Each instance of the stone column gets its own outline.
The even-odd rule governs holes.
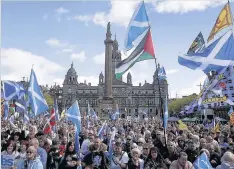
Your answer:
[[[105,82],[104,97],[107,98],[112,98],[112,79],[113,81],[112,74],[112,58],[113,44],[113,40],[111,39],[110,22],[107,25],[107,29],[106,38],[104,42],[105,44]]]

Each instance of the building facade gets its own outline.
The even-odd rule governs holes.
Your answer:
[[[62,92],[62,97],[60,97],[62,103],[62,107],[69,108],[73,102],[78,101],[81,112],[87,111],[88,103],[100,117],[104,118],[108,117],[108,113],[114,111],[117,104],[122,118],[129,116],[135,117],[136,116],[143,117],[150,116],[148,117],[160,116],[160,94],[164,101],[167,95],[168,97],[168,86],[167,81],[161,81],[159,85],[159,83],[157,73],[157,69],[152,78],[152,83],[145,82],[144,84],[140,84],[137,86],[132,85],[133,78],[129,72],[127,75],[127,82],[123,81],[122,76],[118,81],[115,77],[115,68],[116,64],[122,60],[120,52],[118,48],[118,43],[116,39],[112,40],[111,38],[110,23],[108,23],[107,28],[106,38],[104,42],[105,46],[105,75],[101,72],[99,75],[99,84],[96,86],[92,86],[91,83],[79,83],[79,77],[75,69],[75,65],[71,64],[71,66],[67,72],[63,83]],[[161,92],[159,93],[159,86]],[[159,63],[157,67],[160,67]]]

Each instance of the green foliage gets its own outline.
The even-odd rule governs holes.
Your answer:
[[[187,105],[194,100],[197,96],[197,94],[193,94],[186,97],[182,98],[180,98],[176,99],[171,102],[168,106],[169,112],[173,113],[172,114],[180,112],[181,109],[186,105]]]
[[[54,101],[52,96],[46,93],[44,93],[44,96],[48,105],[49,106],[53,106],[54,102]]]

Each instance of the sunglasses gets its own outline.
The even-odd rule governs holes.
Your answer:
[[[148,148],[143,148],[144,150],[148,150]]]
[[[143,144],[143,142],[138,142],[138,144]]]
[[[34,152],[31,151],[27,151],[27,153],[32,154]]]

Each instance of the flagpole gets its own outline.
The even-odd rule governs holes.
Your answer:
[[[159,90],[159,98],[160,112],[162,118],[164,118],[163,113],[163,100],[161,94],[161,90],[158,74],[158,69],[156,59],[155,57],[155,62],[157,77],[156,76]],[[164,127],[164,120],[162,120],[163,122],[162,127],[163,125],[164,130],[165,144],[166,146],[166,129]]]

